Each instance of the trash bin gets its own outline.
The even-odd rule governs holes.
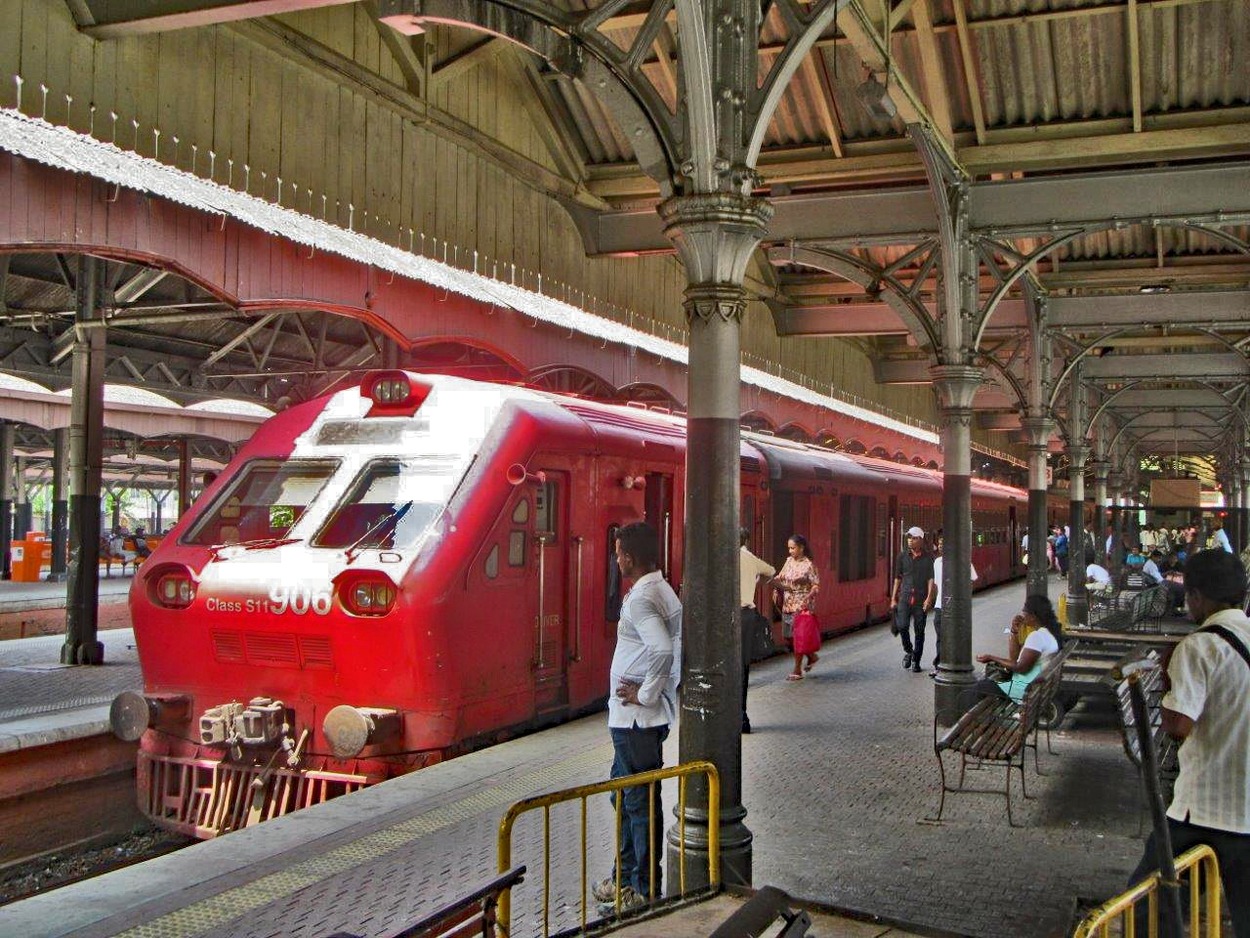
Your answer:
[[[41,567],[50,562],[51,552],[51,544],[42,535],[19,541],[11,541],[11,580],[19,582],[39,582]]]

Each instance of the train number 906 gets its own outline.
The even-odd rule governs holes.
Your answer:
[[[310,612],[323,616],[329,614],[332,603],[332,595],[329,587],[312,587],[305,585],[274,584],[269,591],[269,611],[274,614],[281,615],[289,612],[296,615],[304,615]]]

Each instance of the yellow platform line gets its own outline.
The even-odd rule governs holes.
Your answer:
[[[567,781],[580,779],[595,766],[601,767],[612,762],[611,746],[600,746],[496,786],[480,790],[458,801],[441,807],[251,882],[227,890],[119,933],[119,938],[192,938],[257,909],[282,899],[299,890],[391,853],[425,836],[495,808],[502,808],[531,795],[538,789],[547,790],[567,787]]]

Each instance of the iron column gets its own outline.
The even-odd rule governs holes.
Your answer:
[[[2,562],[0,562],[0,578],[7,580],[11,578],[12,570],[11,543],[14,531],[13,516],[13,471],[15,436],[16,426],[11,422],[4,422],[0,427],[0,548],[2,548]]]
[[[1048,443],[1055,422],[1045,417],[1029,416],[1021,419],[1022,425],[1029,437],[1029,500],[1028,507],[1029,529],[1029,561],[1027,569],[1027,594],[1048,596],[1046,541],[1047,535],[1047,466],[1049,454]]]
[[[941,657],[935,688],[935,712],[940,723],[948,726],[960,716],[959,696],[975,682],[972,665],[971,580],[972,517],[971,492],[971,430],[973,397],[983,382],[983,369],[971,366],[945,365],[931,368],[941,416],[941,440],[944,457],[943,492],[943,573],[940,636]]]
[[[67,664],[103,664],[103,646],[97,638],[98,594],[102,463],[103,459],[103,391],[105,367],[105,331],[99,328],[82,328],[78,325],[100,319],[103,262],[87,255],[80,255],[77,267],[77,285],[76,334],[73,355],[73,392],[69,433],[71,486],[69,539],[72,553],[68,571],[66,637],[61,653],[61,662]]]
[[[683,600],[683,692],[681,698],[680,761],[712,760],[721,775],[720,836],[721,876],[726,884],[751,884],[752,835],[745,825],[741,793],[741,631],[739,597],[740,335],[746,299],[743,283],[747,262],[764,235],[773,210],[766,201],[726,192],[673,197],[658,206],[667,237],[674,243],[688,274],[684,306],[690,329],[688,383],[687,460]],[[708,883],[707,795],[705,783],[691,781],[685,815],[688,883]],[[669,882],[675,881],[676,849],[669,849]],[[677,828],[669,830],[669,845],[677,844]]]
[[[52,484],[51,563],[48,581],[63,581],[66,577],[67,562],[66,564],[67,528],[66,476],[67,470],[69,442],[69,427],[59,427],[54,430],[53,439]]]

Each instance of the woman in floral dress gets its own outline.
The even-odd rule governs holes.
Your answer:
[[[780,572],[772,581],[772,585],[783,593],[782,605],[783,635],[788,641],[792,640],[795,617],[804,610],[814,612],[814,597],[819,589],[819,574],[811,558],[806,537],[794,533],[788,540],[788,556]],[[794,671],[786,677],[788,681],[802,680],[804,670],[809,670],[818,660],[819,656],[814,653],[807,655],[795,653]],[[807,660],[806,669],[802,665],[805,656]]]

